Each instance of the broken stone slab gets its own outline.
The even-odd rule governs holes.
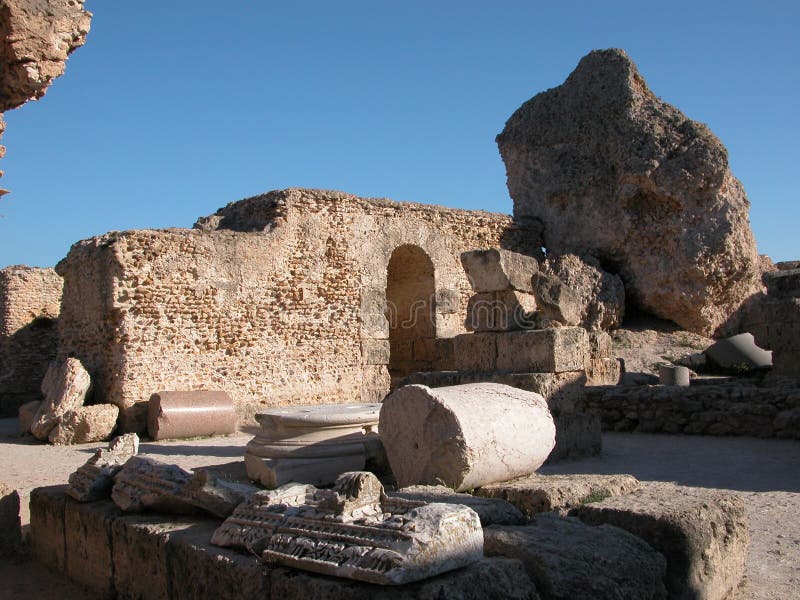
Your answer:
[[[591,527],[574,518],[549,514],[537,516],[530,525],[513,527],[495,526],[484,529],[484,547],[487,556],[502,556],[521,560],[542,598],[557,600],[587,600],[635,598],[661,600],[668,598],[662,578],[666,569],[664,557],[642,540],[621,529],[610,526]]]
[[[497,336],[497,370],[517,372],[550,372],[557,373],[569,371],[583,371],[589,356],[589,343],[587,331],[580,327],[560,327],[562,328],[509,332]]]
[[[490,249],[465,252],[461,254],[461,261],[473,289],[476,293],[515,290],[532,293],[531,278],[539,269],[538,261],[534,257],[502,249]]]
[[[117,425],[117,420],[119,413],[119,408],[112,404],[98,404],[100,405],[84,406],[65,412],[55,427],[50,431],[49,438],[50,443],[57,445],[81,444],[109,440]]]
[[[260,427],[256,436],[247,444],[245,452],[245,463],[249,477],[269,488],[274,488],[291,481],[316,485],[331,485],[342,472],[363,470],[369,458],[379,458],[383,455],[378,431],[378,422],[381,403],[370,404],[297,406],[272,409],[255,414]]]
[[[131,457],[138,454],[139,441],[138,434],[131,433],[114,438],[106,449],[98,449],[88,461],[69,476],[69,482],[66,493],[74,499],[81,502],[92,502],[110,497],[114,476]]]
[[[237,431],[237,417],[232,399],[226,392],[220,391],[196,390],[198,391],[163,391],[155,393],[150,397],[147,408],[147,426],[148,434],[153,440],[172,439],[231,434]]]
[[[533,294],[511,290],[506,291],[477,293],[470,298],[467,309],[466,327],[468,331],[482,332],[487,331],[509,331],[534,328],[538,322],[536,315],[536,300]]]
[[[20,509],[20,499],[19,492],[4,483],[0,482],[0,557],[9,558],[14,556],[20,551],[22,542],[21,532]]]
[[[570,512],[590,525],[607,524],[622,528],[641,538],[666,557],[667,565],[665,582],[671,598],[702,598],[710,600],[721,600],[738,586],[743,577],[749,541],[749,530],[743,501],[740,496],[720,491],[652,483],[630,494],[576,507]]]
[[[389,496],[429,503],[461,504],[472,509],[478,514],[483,528],[492,525],[520,525],[525,523],[526,519],[518,509],[510,503],[500,498],[481,497],[469,494],[458,493],[449,488],[442,486],[414,485],[391,492]]]
[[[772,353],[757,346],[753,335],[747,332],[719,340],[707,348],[704,352],[708,359],[722,369],[733,369],[739,371],[772,367]]]
[[[595,502],[607,498],[629,494],[640,489],[642,484],[631,475],[596,475],[592,474],[554,475],[533,474],[516,480],[484,486],[474,491],[477,496],[489,498],[501,498],[511,503],[523,514],[528,517],[541,513],[555,511],[564,511],[588,503]]]
[[[485,558],[458,570],[442,574],[432,578],[398,587],[389,588],[343,579],[296,572],[285,569],[277,569],[271,572],[272,597],[284,600],[305,600],[314,599],[337,600],[539,600],[535,586],[528,576],[521,562],[513,559],[499,558]]]
[[[18,412],[19,422],[19,431],[20,435],[29,435],[37,412],[42,403],[41,401],[32,401],[21,405]]]
[[[115,475],[111,498],[120,509],[126,512],[142,512],[148,510],[159,512],[188,515],[204,512],[223,518],[231,514],[237,506],[258,489],[242,483],[225,481],[210,471],[202,470],[192,474],[176,465],[167,464],[148,458],[134,456],[127,461],[119,472]]]
[[[466,372],[491,372],[497,370],[497,341],[500,335],[495,332],[478,332],[474,333],[461,334],[454,337],[454,351],[455,367],[457,371]]]
[[[541,395],[499,384],[478,383],[450,387],[430,388],[420,385],[405,386],[396,390],[385,399],[380,412],[380,429],[382,439],[392,471],[400,487],[418,484],[445,485],[459,492],[532,473],[542,465],[555,445],[555,426],[546,402]]]
[[[429,503],[386,497],[382,486],[373,474],[366,472],[343,473],[331,490],[316,489],[312,486],[289,486],[278,491],[256,493],[240,505],[212,536],[212,544],[260,553],[264,562],[382,585],[399,585],[424,579],[480,561],[483,556],[483,535],[478,515],[466,506]]]
[[[557,276],[540,272],[533,275],[532,286],[538,307],[548,318],[557,323],[569,326],[578,326],[581,322],[581,305],[577,294]]]
[[[46,440],[51,431],[66,412],[82,407],[91,389],[91,377],[79,360],[75,358],[68,358],[62,361],[55,361],[50,364],[40,387],[45,398],[37,411],[30,431],[37,439]]]

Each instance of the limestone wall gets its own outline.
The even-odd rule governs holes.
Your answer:
[[[40,399],[40,385],[48,364],[56,355],[57,335],[55,321],[59,315],[63,280],[51,269],[14,266],[0,270],[0,417],[16,416],[18,407],[25,402]]]
[[[738,384],[678,386],[609,386],[586,388],[587,409],[600,415],[604,430],[623,431],[676,433],[705,435],[730,435],[769,438],[774,437],[800,439],[800,380],[786,379],[777,384],[766,387]]]
[[[540,247],[538,232],[514,228],[509,216],[360,198],[337,192],[293,189],[270,193],[235,203],[198,222],[195,230],[132,231],[112,234],[77,243],[58,267],[66,282],[60,330],[60,354],[78,356],[96,379],[96,400],[113,402],[122,408],[125,429],[141,428],[141,408],[152,392],[167,389],[222,389],[231,394],[243,419],[264,407],[293,404],[377,401],[389,390],[390,330],[386,304],[387,266],[396,249],[410,244],[423,250],[433,264],[434,292],[429,304],[437,338],[449,338],[464,331],[463,322],[471,290],[458,258],[464,250],[502,245],[519,249]]]

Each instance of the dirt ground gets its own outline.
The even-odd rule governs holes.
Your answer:
[[[604,450],[602,456],[548,466],[541,470],[545,473],[630,473],[649,485],[659,485],[668,496],[670,484],[730,490],[742,495],[746,503],[751,532],[751,545],[748,557],[746,583],[732,600],[791,600],[800,597],[800,441],[614,433],[606,433],[603,438]],[[34,487],[66,482],[68,475],[89,457],[97,445],[54,447],[16,436],[17,419],[0,419],[0,481],[20,490],[24,497],[22,515],[23,525],[28,522],[27,497]],[[46,600],[94,600],[94,596],[34,562],[26,561],[16,564],[0,563],[0,599],[25,597]],[[141,443],[140,454],[188,468],[239,461],[245,444],[252,436],[249,432],[233,436],[209,439],[152,443]]]

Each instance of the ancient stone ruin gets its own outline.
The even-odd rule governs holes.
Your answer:
[[[512,115],[496,139],[506,167],[515,216],[539,219],[544,227],[544,245],[549,253],[589,255],[623,278],[628,298],[645,311],[672,321],[690,331],[712,334],[749,296],[761,290],[760,264],[748,218],[749,202],[739,181],[729,172],[727,150],[705,125],[691,120],[651,92],[631,59],[621,50],[597,50],[587,55],[562,85],[536,95]]]
[[[83,9],[84,0],[1,0],[0,5],[0,104],[0,137],[5,130],[5,122],[2,117],[2,113],[20,106],[30,100],[36,100],[42,97],[53,80],[64,73],[68,55],[84,44],[90,28],[91,14]],[[5,148],[0,145],[0,159],[5,155]],[[8,192],[0,189],[0,196]]]

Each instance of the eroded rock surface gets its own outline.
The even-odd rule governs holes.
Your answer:
[[[90,27],[91,14],[83,9],[84,0],[0,0],[0,136],[6,128],[1,113],[43,96],[52,80],[64,74],[67,57],[73,51],[84,44]],[[0,145],[0,159],[5,153],[5,149]]]
[[[83,406],[65,413],[60,419],[58,423],[51,431],[48,437],[50,443],[58,445],[80,444],[101,441],[106,441],[110,439],[117,425],[117,420],[119,413],[119,408],[111,403],[89,406]]]
[[[91,389],[91,377],[80,361],[74,358],[68,358],[62,361],[55,361],[49,366],[42,383],[41,389],[45,399],[38,408],[30,432],[38,439],[45,440],[67,412],[76,410],[82,407]]]
[[[620,273],[630,298],[641,308],[692,331],[709,335],[752,294],[761,289],[759,259],[748,216],[749,204],[741,183],[730,173],[726,149],[706,126],[689,119],[676,108],[658,99],[649,89],[631,59],[621,50],[591,51],[562,85],[544,92],[522,105],[510,118],[497,140],[507,170],[509,191],[514,201],[515,218],[539,218],[543,223],[547,252],[591,254]]]

